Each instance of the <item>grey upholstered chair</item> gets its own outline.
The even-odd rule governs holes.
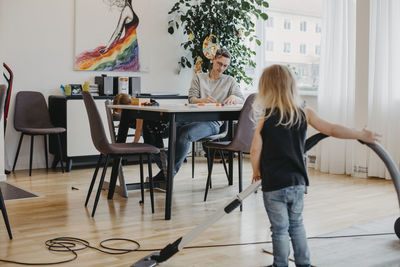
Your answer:
[[[238,154],[239,185],[239,192],[243,191],[242,190],[242,157],[243,153],[249,153],[250,151],[252,141],[254,134],[256,123],[252,118],[252,107],[256,94],[251,94],[246,100],[241,111],[238,121],[238,125],[234,136],[232,141],[226,141],[216,142],[214,141],[205,143],[205,147],[207,148],[208,158],[208,176],[207,180],[205,193],[204,197],[204,201],[206,201],[208,192],[211,182],[211,177],[213,165],[213,161],[216,149],[221,150],[225,150],[239,153]]]
[[[61,127],[54,127],[51,122],[47,105],[44,97],[42,93],[33,91],[21,91],[17,93],[15,102],[14,125],[15,129],[21,133],[21,134],[17,150],[12,170],[14,172],[17,161],[22,141],[24,135],[31,135],[30,155],[29,174],[31,177],[33,152],[34,136],[36,135],[40,135],[44,136],[46,167],[48,171],[47,134],[48,135],[52,134],[57,135],[60,159],[63,158],[60,135],[66,131],[66,129]],[[60,160],[62,172],[64,173],[64,169],[62,160]]]
[[[221,125],[220,130],[220,131],[218,134],[206,137],[197,141],[193,142],[192,143],[192,178],[194,178],[195,160],[195,146],[196,142],[200,142],[203,143],[213,141],[217,141],[221,139],[225,138],[228,132],[228,122],[226,121]],[[227,175],[228,175],[226,166],[223,154],[220,150],[220,154],[222,158],[224,168]]]
[[[11,228],[8,219],[6,208],[2,192],[0,187],[0,208],[2,212],[4,220],[8,233],[10,239],[14,238],[12,236]],[[6,95],[6,86],[2,84],[0,84],[0,120],[3,115],[4,104]]]
[[[149,144],[137,143],[110,143],[107,138],[101,117],[94,100],[90,93],[83,90],[82,94],[88,116],[90,126],[90,130],[93,143],[97,150],[101,153],[101,157],[105,155],[105,162],[98,188],[92,213],[92,217],[94,216],[99,198],[109,160],[109,156],[141,155],[147,154],[149,175],[150,190],[151,206],[153,214],[154,212],[154,205],[153,184],[151,164],[151,160],[150,155],[160,153],[159,149]],[[101,163],[101,158],[98,162],[95,173],[92,179],[85,202],[86,207],[96,179],[98,169]],[[143,172],[141,172],[141,189],[143,193],[144,184]]]

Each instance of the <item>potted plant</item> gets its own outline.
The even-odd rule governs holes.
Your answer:
[[[188,57],[182,56],[179,63],[183,68],[187,67],[192,68],[194,63],[195,72],[201,71],[206,72],[211,69],[213,54],[218,47],[224,47],[228,49],[233,56],[230,67],[226,71],[226,73],[236,78],[238,84],[242,81],[249,85],[253,79],[247,75],[245,69],[249,67],[255,68],[256,64],[253,59],[256,53],[248,44],[254,41],[257,45],[261,45],[261,42],[255,34],[255,20],[258,19],[268,20],[267,14],[263,12],[263,8],[268,8],[268,2],[261,0],[180,0],[174,4],[169,13],[173,18],[169,21],[168,32],[173,35],[180,27],[187,38],[181,45],[191,55]]]

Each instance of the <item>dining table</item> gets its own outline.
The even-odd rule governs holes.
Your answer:
[[[109,108],[122,110],[120,123],[118,129],[117,142],[126,142],[130,122],[139,119],[157,121],[163,121],[169,123],[167,158],[166,196],[165,205],[165,220],[171,220],[174,169],[177,123],[178,122],[222,121],[228,121],[229,128],[228,137],[232,138],[233,134],[233,122],[238,119],[242,108],[242,104],[225,105],[218,103],[204,103],[194,104],[172,103],[167,104],[153,105],[112,105],[106,106]],[[112,199],[114,194],[121,158],[119,155],[113,157],[113,163],[108,194],[108,199]],[[231,186],[233,182],[232,176],[233,174],[233,154],[231,151],[228,156],[229,160],[228,181]]]

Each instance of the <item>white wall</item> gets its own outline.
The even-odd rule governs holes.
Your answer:
[[[13,126],[14,97],[17,92],[23,90],[33,90],[42,92],[45,96],[62,94],[59,85],[70,83],[83,83],[87,80],[93,82],[95,76],[105,72],[73,71],[74,57],[74,20],[75,0],[0,0],[0,63],[6,62],[14,72],[14,83],[7,129],[5,147],[6,152],[5,163],[9,170],[13,162],[19,137]],[[176,0],[134,0],[134,8],[140,19],[138,33],[139,49],[145,53],[148,72],[142,73],[124,73],[125,75],[142,76],[142,92],[165,92],[186,94],[192,75],[192,71],[186,70],[177,75],[177,64],[182,50],[176,35],[171,35],[167,32],[168,12]],[[41,168],[45,166],[43,146],[43,138],[36,138],[35,143],[33,168]],[[16,169],[27,169],[29,160],[29,137],[25,140],[22,145]],[[0,83],[6,83],[1,75]],[[111,75],[117,75],[122,73],[107,73]]]

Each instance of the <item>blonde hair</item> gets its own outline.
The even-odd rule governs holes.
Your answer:
[[[121,104],[122,105],[126,105],[131,104],[131,96],[129,94],[123,93],[119,93],[121,94],[117,94],[114,98],[113,103],[115,105]]]
[[[293,75],[287,67],[282,65],[272,65],[264,70],[259,81],[259,92],[253,105],[254,115],[257,120],[261,118],[261,116],[265,116],[265,119],[269,118],[274,112],[278,112],[279,118],[277,125],[290,126],[288,127],[295,125],[301,121],[304,116],[304,111],[303,113],[300,106],[301,104],[301,100],[298,94],[295,80]]]

